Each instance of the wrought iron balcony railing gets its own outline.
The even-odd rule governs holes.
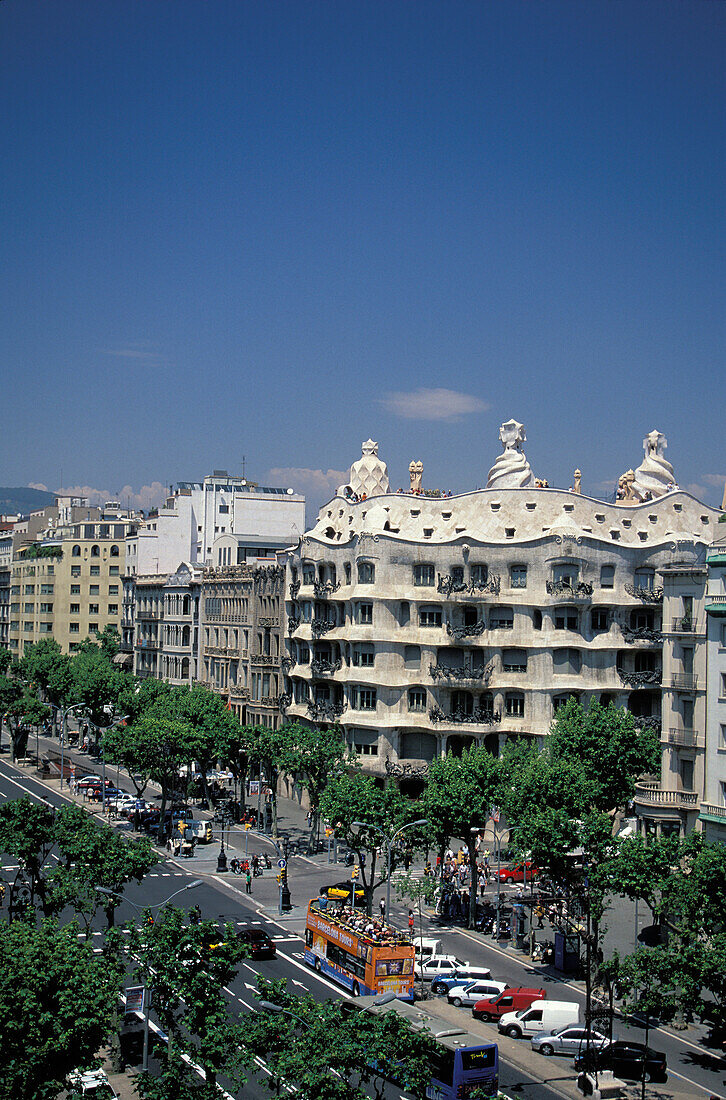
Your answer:
[[[315,597],[319,599],[326,599],[341,588],[340,582],[334,582],[330,581],[326,582],[315,581],[313,587]]]
[[[632,596],[646,603],[660,603],[663,599],[663,587],[651,588],[627,583],[625,587],[626,592]]]
[[[487,665],[474,668],[470,662],[466,662],[462,665],[450,666],[437,663],[429,666],[430,675],[434,679],[463,681],[470,680],[481,680],[488,684],[492,670],[491,660]]]
[[[501,723],[501,712],[492,710],[488,708],[476,707],[471,712],[459,710],[445,712],[438,705],[429,709],[429,717],[432,723],[469,724],[480,724],[489,725]]]
[[[311,630],[314,637],[318,637],[323,635],[338,626],[336,620],[332,620],[316,617],[312,619],[311,626]]]
[[[487,624],[485,619],[480,619],[475,624],[455,626],[447,622],[446,627],[446,631],[448,635],[460,640],[465,638],[481,636],[487,629]]]
[[[500,593],[501,580],[499,575],[489,575],[485,582],[457,580],[452,574],[438,574],[437,587],[437,592],[446,596],[457,594],[471,595],[488,593],[496,595]]]
[[[310,718],[317,721],[323,721],[334,722],[344,713],[347,708],[347,704],[343,703],[335,703],[323,701],[312,701],[307,704],[307,711]]]
[[[548,580],[546,583],[546,590],[549,595],[571,599],[579,600],[592,598],[593,588],[592,584],[580,581],[573,584],[568,581],[562,580]]]
[[[638,687],[650,685],[660,685],[662,681],[662,670],[630,671],[618,668],[618,673],[621,680],[624,684],[628,684],[634,687]]]
[[[336,661],[320,657],[314,657],[310,664],[311,672],[313,676],[323,676],[333,674],[342,668],[342,661],[339,657]]]
[[[647,627],[633,628],[627,625],[621,625],[621,629],[623,636],[627,642],[645,641],[653,643],[661,643],[663,638],[662,631]]]

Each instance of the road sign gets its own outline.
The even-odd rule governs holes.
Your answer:
[[[287,861],[283,858],[279,858],[277,862],[278,867],[281,871],[285,869],[287,865]]]
[[[143,1012],[144,1006],[145,988],[141,986],[139,987],[127,987],[125,991],[125,1008],[127,1013],[136,1012]]]

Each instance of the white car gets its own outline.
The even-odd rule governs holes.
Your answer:
[[[490,980],[478,980],[467,984],[454,987],[449,992],[447,998],[448,1002],[458,1007],[463,1005],[472,1007],[478,1000],[496,997],[507,988],[507,984]]]
[[[432,955],[416,965],[416,973],[418,977],[427,980],[431,980],[437,976],[446,976],[455,970],[464,966],[468,965],[452,955]]]

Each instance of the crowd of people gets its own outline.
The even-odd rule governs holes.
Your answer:
[[[393,944],[408,942],[408,936],[388,926],[385,922],[374,917],[369,917],[363,910],[340,904],[331,905],[329,902],[325,907],[325,912],[334,918],[336,922],[342,925],[348,930],[359,936],[363,935],[378,942]]]

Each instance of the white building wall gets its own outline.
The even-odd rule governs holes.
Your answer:
[[[707,710],[704,794],[700,813],[701,827],[707,839],[726,843],[726,541],[712,547],[708,555],[709,571],[708,594],[706,598],[707,642]]]

